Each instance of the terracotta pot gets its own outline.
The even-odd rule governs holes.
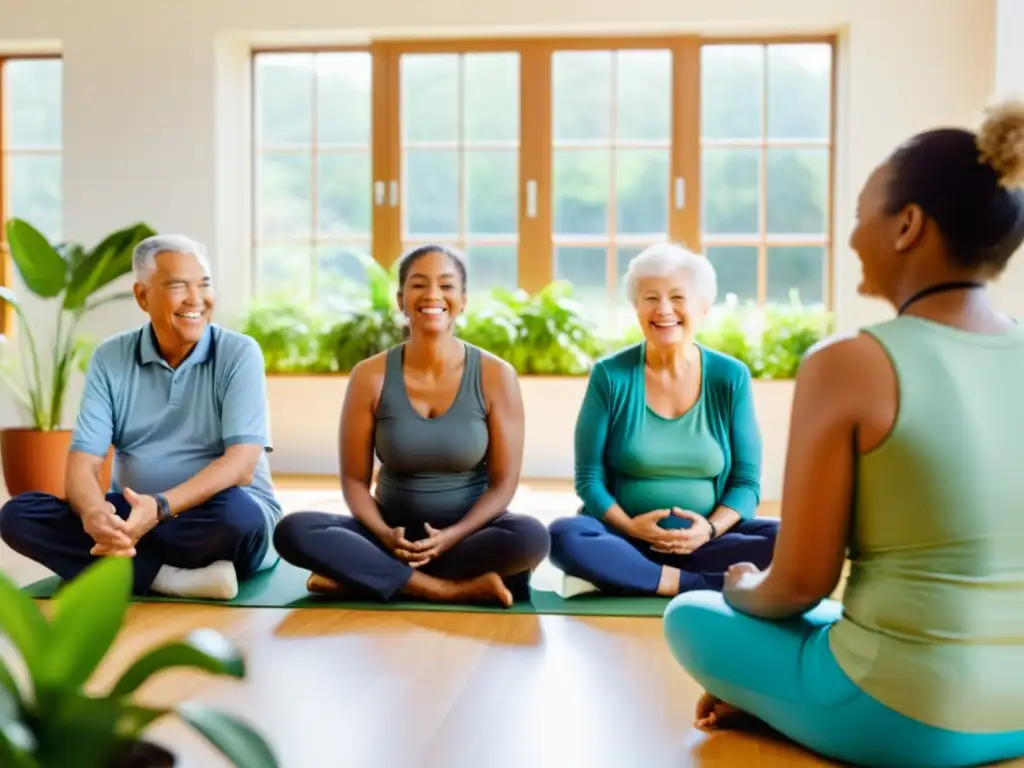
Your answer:
[[[141,740],[132,743],[117,759],[110,768],[173,768],[176,764],[176,758],[171,752],[155,744]]]
[[[0,460],[8,494],[12,497],[28,491],[40,491],[62,498],[66,498],[65,481],[65,467],[72,436],[72,430],[39,431],[25,428],[0,429]],[[109,488],[113,458],[113,448],[110,448],[100,475],[101,488],[105,491]]]

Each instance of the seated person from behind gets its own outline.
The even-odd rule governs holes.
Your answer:
[[[664,630],[673,655],[708,693],[698,705],[698,725],[724,725],[738,709],[807,747],[843,764],[945,768],[987,765],[1024,756],[1024,478],[1020,461],[1024,419],[1024,327],[996,307],[985,285],[998,278],[1024,241],[1024,102],[992,109],[978,134],[958,127],[928,130],[905,142],[871,174],[860,194],[850,245],[863,266],[860,294],[883,300],[897,316],[818,344],[802,362],[796,382],[777,552],[768,570],[743,562],[730,569],[723,593],[692,592],[673,599],[664,616]],[[829,598],[841,581],[848,554],[851,568],[841,602]]]
[[[602,359],[594,366],[577,421],[575,441],[576,465],[575,486],[584,507],[578,516],[556,520],[551,526],[551,561],[567,574],[590,582],[603,592],[670,596],[692,589],[720,589],[728,566],[747,560],[766,567],[771,558],[779,523],[774,520],[754,519],[760,492],[761,440],[755,413],[749,369],[738,360],[696,344],[693,337],[716,298],[716,278],[711,262],[678,246],[666,243],[651,246],[631,260],[626,277],[627,294],[634,305],[645,340]]]
[[[518,486],[524,439],[524,410],[517,376],[510,364],[454,337],[454,324],[466,301],[466,268],[460,255],[441,246],[424,246],[405,255],[400,263],[398,300],[409,326],[409,340],[358,364],[351,373],[341,416],[340,441],[342,489],[351,517],[311,511],[290,514],[278,524],[273,540],[283,559],[313,572],[307,584],[311,591],[388,601],[399,595],[439,602],[497,602],[506,606],[529,597],[528,578],[548,553],[549,539],[545,526],[535,519],[506,512]],[[382,461],[374,496],[370,492],[375,450]]]
[[[0,511],[0,536],[12,549],[54,571],[64,581],[73,579],[100,555],[133,557],[135,595],[156,592],[183,597],[234,598],[239,582],[277,560],[270,546],[272,527],[282,514],[272,488],[265,451],[270,450],[263,355],[255,340],[209,323],[215,305],[210,270],[203,246],[184,236],[151,236],[137,245],[133,258],[135,300],[151,319],[140,329],[113,336],[97,348],[90,362],[66,468],[67,500],[34,491],[10,499]],[[99,486],[99,475],[111,445],[116,449],[111,493]]]

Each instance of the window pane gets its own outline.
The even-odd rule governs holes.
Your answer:
[[[636,323],[636,311],[626,291],[625,278],[631,260],[647,246],[620,246],[616,250],[616,285],[613,328],[619,329],[624,328],[631,323]]]
[[[12,59],[4,65],[6,104],[2,105],[7,124],[6,148],[12,150],[31,148],[36,149],[59,149],[62,142],[62,62],[58,59]]]
[[[607,249],[603,247],[562,247],[556,247],[554,271],[554,280],[559,281],[569,281],[573,286],[575,299],[582,302],[588,311],[597,316],[604,314],[608,306],[607,269]]]
[[[319,244],[316,249],[317,271],[316,287],[318,299],[342,299],[364,289],[367,284],[366,269],[358,259],[357,253],[369,255],[369,243],[361,245],[345,245]]]
[[[662,235],[668,231],[670,149],[618,149],[616,153],[616,233]]]
[[[465,200],[467,208],[467,230],[470,235],[493,235],[497,234],[514,235],[518,230],[518,169],[519,155],[517,150],[471,150],[464,153],[465,181]]]
[[[312,156],[303,152],[285,153],[267,153],[260,156],[257,169],[258,211],[259,234],[261,238],[286,237],[312,237],[312,178],[311,174]]]
[[[611,129],[612,51],[557,51],[552,56],[552,104],[554,131],[553,136],[555,141],[610,140]]]
[[[827,149],[810,149],[770,148],[767,152],[767,182],[766,187],[767,229],[770,234],[812,234],[825,235],[828,227],[828,196],[829,154]]]
[[[318,155],[318,228],[320,232],[334,236],[344,236],[349,237],[367,235],[371,232],[371,208],[372,194],[371,163],[369,154],[360,151],[350,152],[326,153]]]
[[[827,250],[825,246],[787,246],[769,248],[767,254],[767,301],[778,303],[790,303],[790,291],[797,291],[799,302],[805,305],[824,303],[826,294],[825,277],[825,269]]]
[[[25,155],[9,154],[6,158],[9,176],[9,216],[23,218],[54,243],[62,239],[62,160],[60,155]]]
[[[411,236],[440,236],[448,238],[457,238],[460,231],[459,154],[456,150],[406,150],[404,154],[405,184],[405,196],[403,208],[406,221],[405,232]]]
[[[259,54],[256,58],[255,84],[257,129],[256,146],[307,145],[312,142],[312,110],[314,63],[314,54]]]
[[[401,57],[401,114],[402,134],[404,142],[441,141],[456,141],[458,137],[459,111],[459,54],[406,54]]]
[[[767,54],[768,76],[767,113],[768,137],[778,139],[829,139],[830,133],[832,58],[832,46],[824,43],[806,44],[769,45]]]
[[[672,126],[672,53],[666,50],[624,50],[616,53],[616,98],[617,138],[624,140],[670,141]]]
[[[518,288],[518,249],[516,245],[471,245],[466,251],[469,292],[473,293],[486,292],[496,288],[511,290]]]
[[[760,45],[703,45],[701,52],[702,137],[708,139],[753,139],[762,137],[762,125],[764,65],[764,47]]]
[[[607,150],[573,150],[567,149],[554,151],[554,188],[552,198],[554,213],[554,232],[563,235],[605,235],[609,230],[608,213],[611,153]]]
[[[724,303],[728,294],[735,294],[740,302],[757,301],[757,264],[758,248],[754,246],[709,246],[705,252],[716,271],[718,288],[717,303]]]
[[[516,141],[519,137],[520,104],[519,75],[519,56],[515,53],[488,53],[484,54],[467,54],[463,56],[464,74],[464,135],[466,141]]]
[[[703,151],[702,184],[703,232],[717,234],[756,234],[760,233],[759,212],[761,154],[759,150],[743,149],[708,149]]]
[[[258,249],[257,256],[261,268],[260,275],[261,293],[271,296],[280,296],[295,300],[310,298],[312,283],[312,246],[305,244],[267,244]]]
[[[318,144],[331,143],[351,143],[369,145],[371,136],[372,90],[371,86],[372,60],[370,54],[364,52],[318,53],[316,61],[317,83],[317,140]]]

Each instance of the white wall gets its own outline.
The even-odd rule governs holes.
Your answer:
[[[849,329],[886,316],[886,310],[855,295],[859,267],[846,246],[859,185],[894,145],[915,131],[939,124],[973,124],[995,81],[996,0],[690,0],[686,3],[670,0],[520,0],[514,3],[486,3],[475,0],[393,0],[373,3],[324,0],[182,0],[170,4],[125,0],[0,0],[0,48],[33,52],[43,47],[62,50],[65,63],[64,166],[65,235],[89,243],[116,227],[141,218],[164,230],[184,231],[211,244],[223,319],[242,310],[249,282],[249,75],[247,47],[254,42],[357,42],[383,36],[665,32],[747,33],[840,32],[836,183],[836,307],[840,328]],[[1000,31],[1000,68],[1020,73],[1021,0],[999,0],[1000,22],[1015,25],[1015,32]],[[124,303],[93,319],[89,329],[103,335],[141,321],[137,308]],[[1024,312],[1024,275],[1014,273],[1014,310]],[[10,403],[3,394],[0,424],[11,424]]]

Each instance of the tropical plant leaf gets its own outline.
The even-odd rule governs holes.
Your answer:
[[[133,707],[114,700],[90,697],[76,690],[63,690],[44,696],[43,715],[34,723],[38,745],[38,759],[40,766],[74,766],[78,768],[108,768],[124,746],[125,740],[133,738],[130,729],[138,715],[131,711]],[[126,712],[130,719],[125,721]]]
[[[12,259],[25,285],[36,295],[42,298],[53,298],[62,292],[67,284],[67,263],[48,241],[45,236],[25,220],[13,217],[6,225],[7,239]]]
[[[211,629],[200,629],[191,633],[182,641],[176,641],[157,647],[141,657],[125,672],[110,692],[111,698],[121,698],[134,692],[147,680],[155,674],[173,667],[189,667],[201,669],[210,673],[242,679],[245,674],[245,663],[238,650],[219,633]]]
[[[0,300],[9,304],[13,307],[18,318],[18,329],[25,336],[28,355],[32,373],[30,378],[28,373],[23,370],[26,386],[23,394],[28,403],[30,414],[33,420],[33,426],[38,429],[46,428],[43,404],[44,395],[41,370],[39,360],[38,347],[27,316],[16,295],[12,290],[4,286],[0,286]]]
[[[247,724],[227,714],[196,703],[185,703],[176,708],[177,715],[199,732],[216,748],[238,768],[278,768],[279,764],[273,750],[260,734]]]
[[[36,737],[22,718],[22,709],[16,695],[5,688],[0,688],[0,766],[33,766],[32,755],[36,748]]]
[[[108,557],[97,561],[59,591],[53,600],[54,609],[51,621],[52,632],[47,654],[46,673],[40,682],[43,687],[77,689],[86,682],[106,655],[121,629],[131,592],[133,567],[130,558]]]
[[[132,271],[132,259],[135,246],[145,238],[155,234],[154,230],[146,224],[137,223],[111,233],[91,250],[72,273],[64,303],[65,309],[71,310],[80,309],[85,306],[91,295],[104,286]]]
[[[0,630],[6,634],[20,655],[31,676],[35,679],[44,672],[50,637],[50,629],[45,618],[32,599],[19,589],[17,585],[4,574],[0,573]]]

